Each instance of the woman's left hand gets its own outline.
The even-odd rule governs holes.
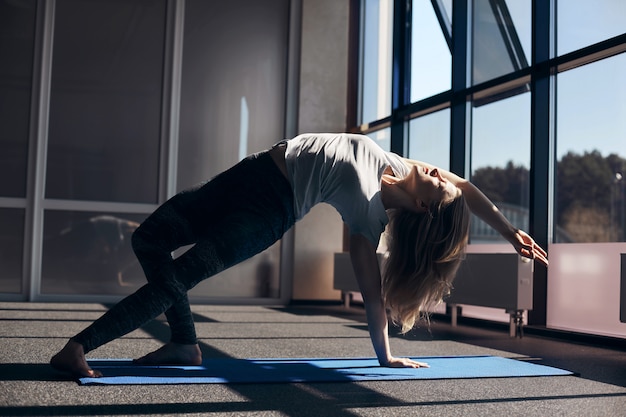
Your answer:
[[[429,364],[422,362],[418,362],[408,358],[397,357],[393,357],[385,363],[380,364],[387,367],[398,368],[404,367],[411,368],[429,368]]]
[[[549,263],[547,257],[547,252],[536,243],[532,237],[520,229],[516,230],[512,244],[516,250],[521,256],[535,260],[547,267]]]

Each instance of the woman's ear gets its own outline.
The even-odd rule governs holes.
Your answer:
[[[428,206],[424,201],[420,199],[416,199],[415,202],[417,212],[422,212],[420,213],[426,212],[429,210]]]

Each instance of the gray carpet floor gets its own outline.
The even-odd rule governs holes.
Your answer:
[[[107,308],[98,304],[17,303],[0,302],[0,415],[21,416],[66,415],[127,416],[196,415],[227,416],[626,416],[626,350],[619,342],[601,346],[594,343],[559,339],[527,332],[523,339],[509,338],[507,328],[493,328],[467,323],[454,328],[443,320],[435,319],[430,328],[424,325],[405,336],[393,335],[391,342],[393,354],[417,356],[458,355],[498,355],[563,368],[575,372],[576,376],[455,380],[362,382],[354,383],[101,386],[81,386],[57,373],[48,366],[48,359],[73,335],[102,314]],[[362,309],[337,306],[303,306],[283,307],[195,305],[193,309],[204,357],[366,357],[373,356]],[[92,358],[130,358],[140,356],[160,346],[168,337],[167,324],[160,319],[89,354]]]

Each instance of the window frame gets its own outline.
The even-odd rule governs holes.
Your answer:
[[[452,86],[449,90],[415,102],[410,102],[411,30],[411,0],[394,0],[392,107],[391,115],[382,119],[367,121],[360,125],[349,124],[348,130],[365,134],[372,133],[385,128],[391,128],[391,151],[406,156],[409,148],[407,127],[410,120],[450,107],[450,170],[468,178],[469,128],[471,118],[469,107],[473,101],[486,102],[497,100],[512,94],[531,91],[531,129],[530,206],[529,231],[540,245],[546,248],[553,242],[553,215],[555,152],[555,76],[560,73],[626,52],[626,33],[608,39],[556,57],[555,37],[556,31],[557,1],[531,0],[532,32],[531,60],[526,67],[521,62],[516,71],[474,85],[470,83],[471,63],[468,54],[472,36],[471,29],[472,3],[465,0],[453,0],[452,23],[449,37],[441,0],[430,0],[452,52]],[[534,306],[529,315],[529,324],[546,325],[547,281],[547,269],[538,266],[534,275]],[[349,98],[352,106],[359,106],[357,94]],[[493,7],[504,4],[506,0],[490,0]],[[353,0],[353,7],[359,7],[360,1]]]

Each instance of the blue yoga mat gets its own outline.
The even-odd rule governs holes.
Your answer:
[[[134,365],[131,360],[89,360],[90,367],[102,371],[104,377],[96,378],[80,378],[79,382],[84,385],[99,384],[121,385],[126,384],[192,384],[265,383],[324,382],[342,382],[398,380],[476,378],[573,375],[571,372],[547,366],[494,356],[454,356],[450,357],[417,357],[413,359],[430,364],[430,368],[391,368],[381,367],[375,358],[311,359],[204,359],[202,366],[142,366]]]

